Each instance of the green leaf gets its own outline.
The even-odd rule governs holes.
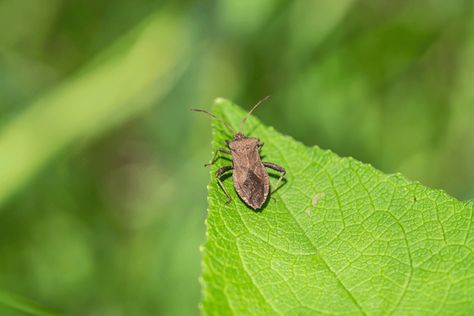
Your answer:
[[[244,129],[246,135],[257,137],[265,143],[262,152],[264,159],[284,166],[287,170],[286,182],[260,212],[253,211],[238,198],[232,186],[231,177],[223,181],[234,200],[226,206],[226,197],[215,181],[214,173],[217,168],[230,163],[227,159],[220,159],[211,169],[212,178],[209,188],[208,240],[203,249],[203,312],[212,315],[256,315],[275,314],[290,315],[313,314],[387,315],[426,314],[470,314],[474,309],[473,202],[460,202],[441,191],[428,188],[416,182],[409,181],[399,174],[387,175],[352,158],[342,158],[331,152],[317,147],[308,147],[263,125],[256,118],[250,118]],[[225,100],[218,100],[214,107],[215,114],[237,127],[245,112]],[[214,122],[213,148],[223,147],[230,135],[219,123]]]

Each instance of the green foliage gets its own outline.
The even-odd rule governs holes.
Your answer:
[[[54,316],[58,313],[46,309],[28,300],[6,292],[0,291],[0,313],[2,312],[1,307],[2,304],[10,307],[15,310],[20,311],[28,315],[39,316]]]
[[[474,90],[472,86],[474,70],[474,13],[471,2],[433,0],[407,1],[336,0],[332,1],[228,0],[224,1],[116,0],[86,1],[54,0],[32,1],[4,0],[0,2],[0,297],[0,315],[23,315],[29,305],[20,296],[65,315],[97,316],[110,315],[193,315],[198,313],[200,261],[199,246],[205,239],[207,169],[201,166],[209,157],[208,140],[211,128],[206,119],[189,111],[190,107],[201,107],[219,95],[249,106],[265,94],[272,94],[272,103],[259,109],[258,114],[280,131],[308,144],[313,144],[372,164],[387,173],[397,171],[432,187],[442,188],[462,200],[474,198],[474,123]],[[289,181],[276,196],[290,188]],[[273,153],[267,160],[278,160]]]
[[[286,315],[343,314],[388,315],[423,314],[466,315],[474,310],[474,247],[473,203],[460,202],[441,191],[428,188],[416,182],[409,181],[400,175],[386,175],[371,166],[349,158],[342,158],[331,152],[317,147],[308,147],[263,125],[257,119],[251,118],[244,129],[247,134],[261,139],[266,145],[261,149],[265,160],[280,164],[287,169],[287,181],[273,196],[261,212],[254,212],[239,199],[232,187],[231,178],[224,182],[234,201],[226,206],[226,200],[213,175],[209,188],[208,240],[203,249],[203,311],[210,315],[254,315],[277,314]],[[237,127],[245,112],[226,100],[218,100],[214,108],[215,114]],[[222,146],[229,135],[219,123],[215,121],[213,144],[214,149]],[[218,167],[230,163],[223,158],[211,170],[212,175]]]
[[[0,138],[0,164],[11,168],[0,168],[0,204],[37,171],[50,159],[68,145],[77,141],[94,135],[121,122],[142,111],[152,104],[151,100],[160,98],[167,90],[173,82],[179,69],[178,65],[184,61],[184,53],[180,54],[170,52],[185,51],[183,43],[175,40],[176,36],[185,39],[184,34],[177,21],[164,14],[156,14],[147,19],[96,59],[103,61],[98,65],[87,65],[82,72],[74,76],[55,89],[35,101],[21,115],[4,126]],[[158,80],[170,83],[161,85],[157,88],[153,85]],[[170,50],[161,50],[162,45],[166,45]],[[38,139],[42,139],[41,144],[36,143]]]
[[[190,164],[168,174],[162,160],[153,155],[153,146],[161,148],[162,143],[145,141],[134,134],[133,121],[144,114],[156,120],[150,113],[170,91],[187,66],[192,38],[181,17],[171,9],[147,12],[115,40],[103,43],[106,48],[77,65],[77,69],[40,93],[18,105],[2,94],[0,125],[0,237],[0,315],[45,315],[49,313],[21,296],[66,315],[167,314],[189,314],[197,310],[199,298],[199,245],[204,234],[202,210],[205,202],[187,217],[181,212],[196,206],[185,206],[170,199],[170,194],[189,172]],[[34,60],[24,57],[13,60],[11,68],[34,68],[28,75],[42,77],[37,80],[29,79],[18,84],[17,88],[30,94],[32,88],[25,83],[40,85],[48,78],[41,70],[25,64]],[[185,285],[186,291],[170,292],[162,284],[186,284],[189,279],[195,282]],[[46,62],[60,74],[59,60]],[[7,0],[0,11],[3,17],[5,5],[16,6],[17,2]],[[181,227],[186,233],[176,237],[176,227]],[[2,79],[16,79],[13,75],[2,73]],[[161,130],[147,131],[147,135],[161,134]],[[32,35],[39,29],[27,24]],[[6,80],[0,80],[0,90],[5,87]],[[203,159],[197,156],[192,168]],[[153,121],[150,126],[164,126]],[[9,91],[17,98],[22,94]],[[39,7],[51,8],[43,2]]]

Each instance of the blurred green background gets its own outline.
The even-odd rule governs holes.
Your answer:
[[[18,295],[68,315],[189,315],[198,314],[200,260],[199,245],[205,240],[206,188],[210,176],[203,165],[211,156],[209,118],[189,111],[191,107],[209,108],[215,97],[226,97],[247,108],[268,93],[273,98],[255,113],[264,122],[308,145],[317,145],[371,164],[387,173],[400,172],[431,187],[443,189],[463,201],[474,197],[474,27],[473,2],[469,0],[380,1],[352,0],[318,1],[235,0],[219,1],[132,1],[0,0],[0,293],[0,315],[24,315],[12,308],[8,295]]]

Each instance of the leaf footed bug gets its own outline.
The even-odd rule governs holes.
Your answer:
[[[233,171],[232,178],[234,187],[239,197],[250,207],[255,210],[261,209],[268,197],[270,188],[269,176],[265,169],[265,167],[275,170],[281,173],[279,178],[275,187],[277,190],[287,171],[282,167],[273,163],[261,161],[260,152],[260,148],[264,145],[258,138],[248,137],[242,133],[242,129],[251,113],[263,102],[267,100],[270,96],[266,96],[256,104],[246,115],[242,121],[238,132],[227,123],[212,113],[205,110],[197,109],[192,109],[192,111],[205,113],[222,123],[226,127],[233,133],[233,140],[226,140],[227,149],[223,148],[218,148],[215,153],[213,158],[206,166],[214,164],[218,158],[218,152],[232,155],[232,165],[219,168],[215,174],[218,184],[227,196],[227,203],[229,203],[232,199],[223,184],[221,178],[227,172]]]

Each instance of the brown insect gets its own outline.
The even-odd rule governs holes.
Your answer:
[[[269,176],[265,169],[267,167],[275,170],[281,173],[275,188],[278,188],[287,171],[282,167],[273,163],[267,162],[262,162],[260,158],[260,148],[264,145],[258,138],[246,137],[242,132],[243,127],[248,118],[251,114],[261,103],[269,98],[269,95],[258,102],[246,115],[242,121],[238,132],[228,124],[209,111],[198,109],[192,109],[192,111],[201,112],[205,113],[217,120],[233,132],[233,139],[225,141],[228,149],[218,147],[212,160],[206,166],[214,164],[217,161],[219,152],[232,155],[232,166],[225,166],[218,169],[215,174],[219,185],[228,198],[227,203],[229,203],[232,199],[223,184],[221,178],[224,174],[233,170],[232,178],[234,187],[239,197],[250,207],[255,210],[260,209],[268,198],[270,186]]]

